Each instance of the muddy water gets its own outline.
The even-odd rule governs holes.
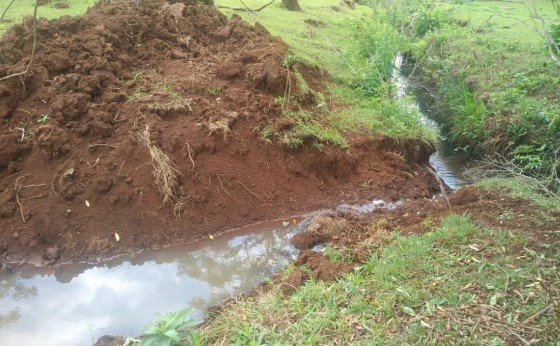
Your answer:
[[[258,224],[183,247],[172,248],[150,253],[144,253],[107,262],[100,266],[68,265],[56,269],[18,268],[16,273],[0,274],[0,346],[90,345],[102,335],[140,335],[143,328],[156,318],[155,312],[164,313],[183,309],[187,306],[194,308],[193,317],[200,319],[206,309],[230,296],[253,288],[279,270],[295,257],[297,251],[288,240],[303,227],[304,223],[295,224],[293,219],[286,228],[282,221]]]
[[[394,63],[396,68],[394,69],[393,76],[396,88],[396,98],[403,101],[407,107],[417,112],[420,118],[420,122],[434,129],[440,134],[440,126],[434,119],[435,119],[423,98],[420,90],[416,90],[410,83],[408,78],[403,73],[403,56],[399,53],[396,58]],[[464,185],[463,171],[466,163],[465,157],[456,154],[450,144],[440,135],[440,138],[436,144],[436,151],[430,158],[430,163],[436,172],[445,183],[452,189],[456,189]]]

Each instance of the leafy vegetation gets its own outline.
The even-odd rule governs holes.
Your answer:
[[[498,154],[513,162],[521,173],[544,180],[550,189],[557,191],[560,187],[557,171],[560,167],[560,107],[558,101],[558,89],[560,85],[560,71],[550,58],[545,39],[539,35],[545,27],[536,17],[543,18],[555,28],[558,18],[550,1],[533,0],[508,4],[507,8],[498,2],[459,2],[444,4],[451,17],[416,43],[412,52],[421,69],[418,79],[428,87],[436,91],[436,112],[452,142],[460,150],[475,156],[493,155]]]
[[[130,346],[139,344],[139,346],[175,346],[202,345],[199,333],[192,329],[201,322],[192,320],[188,315],[191,310],[188,308],[178,312],[170,312],[162,317],[151,326],[146,329],[141,339],[131,338],[127,339],[125,346]]]

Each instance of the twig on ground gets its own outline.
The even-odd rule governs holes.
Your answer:
[[[26,221],[23,210],[23,206],[20,200],[19,195],[20,190],[21,192],[22,185],[18,184],[20,179],[24,179],[29,176],[30,176],[30,174],[26,174],[26,175],[21,176],[16,179],[14,185],[14,192],[16,199],[16,201],[19,207],[21,217],[24,223],[26,223]]]
[[[170,237],[165,233],[161,227],[159,227],[160,232],[168,239],[170,239]]]
[[[95,143],[97,144],[92,144],[88,145],[88,149],[89,147],[90,149],[96,147],[109,147],[115,149],[117,149],[117,147],[113,145],[107,144],[103,144],[101,143],[99,144]]]
[[[192,164],[193,170],[195,167],[195,163],[192,156],[191,151],[191,150],[190,146],[188,142],[185,142],[187,146],[188,155],[190,160]]]
[[[536,320],[543,315],[547,313],[554,308],[554,304],[551,304],[549,305],[523,321],[524,324],[527,324],[532,322]]]
[[[220,183],[221,187],[226,193],[227,194],[230,196],[232,196],[228,191],[223,185],[219,175],[217,176]]]
[[[47,197],[49,195],[47,194],[40,194],[42,195],[38,195],[34,196],[21,199],[21,201],[29,200],[39,198]]]
[[[341,54],[334,46],[329,38],[328,37],[326,38],[327,42],[332,50],[347,64],[353,74],[355,74],[357,73],[355,69],[345,60],[343,59]]]
[[[264,201],[264,199],[252,191],[246,186],[241,182],[239,180],[235,180],[251,194],[261,200]]]

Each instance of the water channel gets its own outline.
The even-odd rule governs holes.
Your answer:
[[[430,164],[443,181],[452,189],[456,189],[464,185],[463,171],[465,166],[466,161],[465,157],[456,153],[445,137],[441,136],[440,126],[436,121],[423,95],[423,90],[414,87],[410,82],[409,78],[405,73],[403,54],[399,53],[395,59],[394,63],[396,67],[393,72],[393,79],[396,89],[396,93],[395,97],[403,102],[409,109],[418,114],[420,122],[433,129],[440,134],[440,137],[436,144],[436,151],[430,158]]]
[[[145,327],[157,318],[156,314],[182,310],[188,306],[193,307],[193,318],[200,319],[207,308],[229,297],[252,289],[293,260],[297,252],[288,240],[306,225],[299,220],[290,220],[257,224],[185,246],[123,257],[96,266],[88,265],[64,265],[56,269],[26,267],[20,268],[14,273],[0,274],[0,346],[45,346],[90,345],[103,335],[139,335]]]
[[[13,273],[0,273],[0,346],[47,346],[90,345],[103,335],[136,336],[161,313],[181,310],[188,306],[194,309],[191,317],[201,319],[208,308],[231,296],[250,290],[283,268],[297,255],[297,251],[290,243],[290,239],[310,223],[309,219],[294,219],[261,223],[225,233],[221,235],[184,246],[126,256],[97,265],[78,264],[66,265],[55,268],[18,267]],[[431,164],[447,185],[455,189],[463,184],[460,177],[463,161],[453,155],[444,140],[437,145],[437,151],[430,159]],[[423,123],[438,130],[438,124],[425,115],[427,107],[417,100],[414,89],[410,86],[408,78],[401,73],[402,59],[400,54],[395,62],[397,68],[393,76],[397,89],[397,97],[418,111]],[[362,205],[341,205],[335,210],[367,213],[379,208],[395,209],[401,202],[391,203],[375,200]]]

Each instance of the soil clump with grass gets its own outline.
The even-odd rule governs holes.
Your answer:
[[[97,261],[115,255],[183,243],[256,221],[299,214],[321,208],[376,199],[427,198],[439,189],[426,167],[432,148],[421,141],[398,142],[387,138],[347,135],[348,150],[326,145],[321,151],[310,147],[311,138],[301,138],[304,145],[294,149],[262,140],[258,129],[277,124],[290,128],[278,100],[285,96],[287,83],[293,93],[297,93],[297,81],[284,62],[289,47],[259,25],[250,26],[235,16],[230,20],[210,6],[187,0],[183,2],[149,1],[139,5],[98,3],[81,18],[64,17],[51,21],[40,19],[37,24],[38,46],[31,72],[24,78],[12,78],[0,83],[0,253],[5,262],[26,261],[44,265],[73,261]],[[8,30],[0,42],[1,54],[0,77],[25,69],[33,46],[33,22],[30,18]],[[324,92],[324,74],[297,64],[310,89]],[[299,106],[310,111],[315,107],[313,97],[302,98]]]
[[[318,217],[305,231],[294,236],[292,243],[301,251],[294,265],[299,266],[305,265],[309,271],[303,272],[297,268],[279,284],[286,286],[289,292],[308,279],[332,280],[364,263],[371,254],[373,248],[392,232],[396,231],[404,235],[422,234],[429,231],[435,226],[440,224],[442,219],[452,214],[469,216],[477,227],[518,232],[532,238],[536,244],[545,243],[551,244],[560,240],[558,229],[559,212],[543,209],[527,200],[511,196],[507,190],[487,190],[472,186],[464,188],[450,195],[447,202],[444,197],[412,200],[392,210],[378,209],[366,214],[360,214],[353,212],[334,213]],[[334,261],[321,253],[311,250],[317,245],[327,245],[345,249],[340,259]]]

